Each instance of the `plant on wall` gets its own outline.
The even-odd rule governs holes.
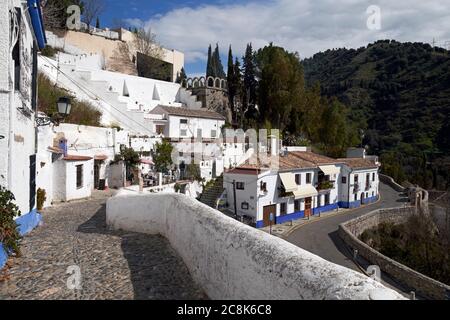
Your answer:
[[[12,202],[16,200],[15,199],[14,195],[8,190],[0,186],[0,241],[3,245],[6,252],[20,255],[19,242],[21,238],[17,228],[17,225],[14,218],[21,215],[19,208]]]

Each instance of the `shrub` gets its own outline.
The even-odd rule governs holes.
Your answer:
[[[21,238],[14,218],[21,215],[19,208],[12,202],[16,200],[15,199],[14,195],[8,190],[0,186],[0,241],[3,245],[6,252],[20,255],[19,242]]]

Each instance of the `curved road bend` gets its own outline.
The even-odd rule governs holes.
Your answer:
[[[289,234],[285,239],[289,242],[321,257],[329,261],[360,272],[362,271],[354,263],[348,247],[340,238],[338,234],[338,228],[340,224],[373,211],[382,208],[387,208],[402,207],[407,201],[404,195],[396,191],[386,184],[380,183],[380,188],[381,200],[375,204],[362,207],[343,214],[323,219],[303,226]],[[383,278],[388,286],[394,285],[398,289],[405,291],[397,284],[392,283],[392,280],[383,276]]]

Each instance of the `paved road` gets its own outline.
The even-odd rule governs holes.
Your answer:
[[[128,232],[109,231],[106,226],[105,202],[109,194],[97,193],[91,200],[59,205],[47,210],[43,213],[44,225],[38,228],[24,238],[21,245],[22,257],[9,260],[12,266],[0,274],[0,299],[36,299],[40,300],[55,299],[107,300],[112,299],[140,300],[153,299],[183,299],[194,300],[207,298],[203,292],[193,281],[184,263],[166,240],[160,236],[153,236]],[[66,285],[71,275],[66,273],[69,266],[78,266],[81,273],[81,290],[72,290]]]
[[[385,184],[380,184],[380,189],[381,199],[378,203],[360,208],[342,215],[339,215],[323,219],[303,226],[291,233],[286,239],[288,241],[329,261],[355,270],[360,271],[353,262],[346,246],[338,235],[338,226],[342,223],[368,213],[374,210],[382,208],[391,208],[403,206],[406,200],[401,194]]]

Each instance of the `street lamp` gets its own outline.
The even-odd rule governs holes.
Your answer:
[[[57,113],[55,114],[50,117],[46,116],[40,116],[36,117],[36,123],[37,127],[47,126],[51,124],[54,124],[55,126],[59,126],[60,122],[63,120],[70,114],[71,110],[71,102],[70,98],[66,97],[60,97],[57,102]]]

